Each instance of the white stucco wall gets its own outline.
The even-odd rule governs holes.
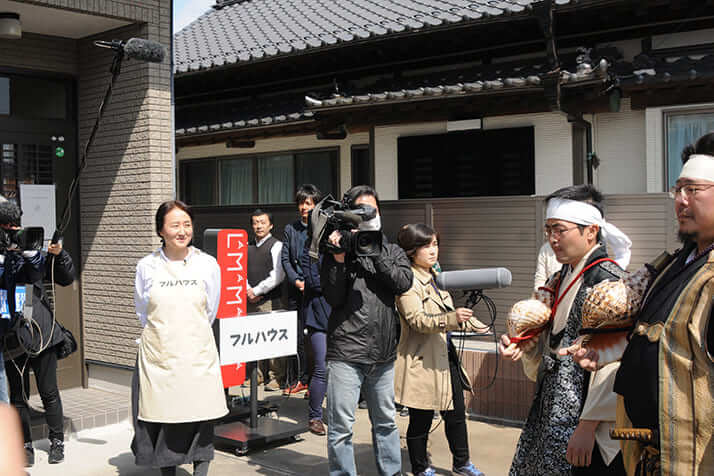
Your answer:
[[[619,113],[603,113],[594,115],[591,121],[593,125],[593,148],[600,160],[600,167],[594,171],[594,185],[606,194],[643,193],[647,192],[646,160],[645,110],[630,110],[630,99],[623,99]]]
[[[273,138],[257,140],[254,148],[229,148],[223,143],[185,147],[181,147],[177,154],[177,161],[189,159],[260,154],[270,152],[291,151],[305,149],[313,149],[335,147],[340,147],[340,194],[351,187],[351,145],[369,144],[369,133],[363,132],[348,135],[345,140],[318,140],[314,134],[309,135]]]

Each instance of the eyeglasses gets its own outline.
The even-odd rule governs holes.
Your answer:
[[[548,238],[552,237],[557,239],[561,237],[565,233],[571,230],[578,228],[577,225],[569,228],[561,227],[554,227],[544,226],[544,237]]]
[[[687,199],[694,197],[698,192],[706,190],[714,186],[714,184],[686,184],[688,185],[676,186],[670,188],[669,193],[670,198],[675,199],[683,193]]]

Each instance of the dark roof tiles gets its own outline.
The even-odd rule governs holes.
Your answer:
[[[175,71],[181,73],[203,70],[240,62],[246,62],[354,41],[465,22],[482,20],[487,17],[522,13],[538,0],[285,0],[249,0],[241,2],[224,1],[175,34]],[[555,0],[558,5],[569,3],[573,0]]]

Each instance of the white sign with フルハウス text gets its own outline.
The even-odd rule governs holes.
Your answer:
[[[258,313],[240,317],[219,319],[220,333],[219,347],[220,365],[226,365],[243,362],[250,362],[297,354],[297,311],[278,311],[266,313]]]

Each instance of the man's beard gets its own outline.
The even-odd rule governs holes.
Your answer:
[[[686,245],[688,243],[694,243],[696,242],[697,234],[692,232],[688,233],[686,232],[678,231],[678,239],[681,243]]]

